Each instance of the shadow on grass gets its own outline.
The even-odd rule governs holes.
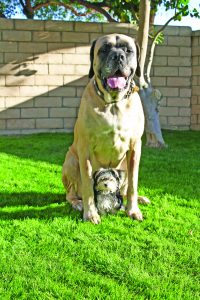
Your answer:
[[[54,164],[61,165],[63,164],[66,153],[73,140],[73,134],[71,133],[51,134],[53,133],[43,133],[39,134],[36,134],[24,136],[0,136],[0,152],[20,157],[21,158],[29,159],[35,161],[42,161]]]
[[[25,219],[29,218],[30,219],[34,218],[41,219],[49,219],[61,217],[62,218],[69,217],[73,219],[80,219],[81,213],[74,211],[70,204],[66,202],[64,194],[53,194],[47,193],[49,194],[31,193],[14,193],[12,194],[0,194],[0,200],[1,198],[0,207],[1,208],[0,215],[1,220]]]

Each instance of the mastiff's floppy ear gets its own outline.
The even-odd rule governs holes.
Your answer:
[[[94,40],[91,47],[90,52],[90,67],[89,74],[89,78],[92,78],[94,74],[93,66],[94,54],[94,50],[96,42],[96,40]]]
[[[136,52],[137,58],[137,66],[135,74],[139,77],[141,76],[140,63],[139,65],[140,57],[140,48],[138,43],[135,39],[136,50],[137,54]]]

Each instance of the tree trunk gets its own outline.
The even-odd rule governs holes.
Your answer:
[[[145,128],[147,141],[146,145],[150,147],[164,147],[166,146],[162,136],[161,128],[160,124],[158,106],[161,99],[161,93],[157,90],[152,87],[150,80],[150,71],[152,63],[155,45],[154,40],[151,46],[148,62],[147,73],[145,75],[145,64],[147,52],[148,42],[149,27],[150,13],[150,0],[140,0],[139,21],[138,40],[141,50],[140,61],[141,75],[139,79],[139,86],[140,90],[139,92],[143,106],[145,117]]]

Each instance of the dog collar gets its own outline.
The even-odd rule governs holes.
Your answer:
[[[134,80],[131,80],[129,89],[126,94],[122,99],[126,99],[130,97],[130,95],[134,93],[139,91],[139,87],[135,85],[135,84]],[[100,98],[105,102],[104,95],[99,89],[99,88],[95,79],[93,80],[95,81],[93,81],[95,89]],[[113,102],[109,102],[108,104],[116,103],[114,100]]]

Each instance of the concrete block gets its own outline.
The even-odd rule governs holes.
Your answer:
[[[153,65],[156,66],[166,66],[167,64],[167,57],[159,56],[157,56],[153,58]]]
[[[174,98],[168,97],[167,101],[167,105],[169,106],[182,107],[189,107],[190,105],[190,98],[184,98],[176,97]]]
[[[168,65],[171,66],[191,66],[191,58],[189,57],[168,57]]]
[[[85,54],[89,55],[90,53],[91,45],[77,44],[76,43],[76,47],[75,49],[76,53],[81,54]]]
[[[19,86],[13,86],[11,87],[1,87],[1,96],[19,96],[19,91],[20,93]]]
[[[0,18],[0,30],[5,30],[3,29],[8,30],[15,28],[14,27],[14,21],[15,20],[11,19]]]
[[[177,97],[179,94],[179,88],[175,87],[171,88],[172,87],[163,87],[161,88],[160,89],[160,90],[163,96],[173,97]]]
[[[48,87],[47,85],[45,86],[21,86],[19,87],[20,91],[20,96],[24,96],[23,97],[27,96],[31,97],[41,95],[47,94],[48,92]]]
[[[130,28],[129,24],[121,23],[103,23],[103,33],[117,33],[128,34],[129,32],[129,26]]]
[[[66,43],[48,43],[48,52],[55,53],[75,53],[75,43],[68,43],[64,42]]]
[[[60,96],[71,97],[75,97],[76,93],[76,88],[74,87],[64,86],[60,86],[62,87],[57,87],[51,91],[49,91],[49,96]]]
[[[76,117],[76,108],[50,108],[50,117],[53,118],[67,118],[65,117],[74,118]]]
[[[5,30],[7,31],[3,31],[2,36],[3,40],[6,41],[31,41],[31,32],[27,31],[10,30]]]
[[[17,97],[13,96],[11,97],[5,97],[5,104],[6,108],[17,107],[17,108],[24,107],[33,107],[33,103],[32,99],[31,99],[28,97]]]
[[[171,117],[171,115],[168,119],[169,126],[170,125],[174,125],[178,126],[182,125],[184,126],[188,125],[189,127],[190,123],[190,117],[183,117],[181,116]]]
[[[191,108],[179,108],[179,116],[188,117],[192,116],[191,115]]]
[[[74,22],[59,21],[53,20],[48,20],[50,21],[45,21],[45,29],[49,31],[59,31],[63,32],[67,31],[71,31],[75,30],[73,28]]]
[[[11,53],[7,52],[5,53],[4,54],[4,62],[7,63],[20,63],[22,62],[30,64],[34,63],[33,56],[29,53]],[[14,67],[13,65],[12,68]]]
[[[71,86],[83,86],[85,87],[89,80],[88,81],[88,76],[76,75],[70,75],[72,76],[68,75],[70,76],[64,76],[64,84],[69,84]]]
[[[7,120],[7,129],[30,129],[35,128],[35,120],[33,119],[10,119],[12,120]]]
[[[62,105],[62,97],[52,97],[46,96],[48,97],[37,97],[34,101],[34,106],[37,107],[61,107]]]
[[[50,118],[46,119],[36,119],[36,128],[42,129],[45,128],[43,129],[53,128],[51,129],[63,128],[63,119],[57,118],[48,119]]]
[[[176,67],[172,67],[173,66],[169,67],[160,67],[154,68],[154,76],[178,76],[178,68]]]
[[[90,37],[89,44],[91,45],[92,42],[102,36],[106,34],[100,33],[90,33]]]
[[[0,119],[10,119],[14,118],[18,119],[20,116],[20,109],[14,108],[9,108],[11,109],[7,109],[0,112]]]
[[[178,108],[176,107],[160,107],[159,111],[160,113],[160,115],[165,116],[178,116]]]
[[[19,51],[17,49],[17,42],[10,41],[4,42],[6,41],[1,41],[0,44],[0,52],[15,52]]]
[[[87,33],[71,32],[62,32],[62,41],[65,42],[72,43],[70,42],[79,43],[89,43],[89,34]]]
[[[191,124],[197,124],[198,122],[198,115],[197,114],[193,114],[191,117]]]
[[[165,88],[166,84],[166,77],[151,77],[151,79],[153,86],[159,87],[164,86]]]
[[[18,19],[14,21],[15,23],[15,29],[31,31],[36,30],[42,30],[43,32],[44,28],[44,25],[45,21],[39,20],[18,20]]]
[[[1,97],[0,95],[0,108],[5,108],[6,107],[5,104],[5,97]]]
[[[56,32],[46,31],[42,32],[38,31],[39,32],[33,32],[33,41],[40,42],[60,42],[61,40],[61,34],[60,32]]]
[[[41,42],[42,43],[28,42],[30,43],[19,42],[19,52],[34,53],[43,53],[47,52],[47,43],[43,43]]]
[[[155,56],[165,56],[167,57],[170,56],[168,57],[173,56],[179,56],[179,47],[175,46],[165,46],[161,45],[163,46],[157,46],[155,49]]]
[[[185,36],[191,37],[192,33],[192,31],[191,27],[187,26],[189,27],[184,26],[180,26],[180,36],[182,36],[187,37]]]
[[[4,120],[0,120],[0,130],[6,129],[6,121]],[[1,130],[0,133],[1,135]],[[0,112],[0,114],[1,114],[1,113]]]
[[[75,31],[82,32],[102,32],[102,28],[103,24],[102,26],[103,23],[91,23],[79,22],[75,22]]]
[[[191,77],[192,75],[192,70],[191,66],[187,67],[179,67],[179,76],[186,76]]]
[[[191,51],[192,53],[191,48],[192,47],[180,47],[180,56],[184,56],[185,57],[186,56],[191,57]]]
[[[193,95],[198,95],[196,96],[200,95],[200,86],[193,86],[192,93],[193,91]]]
[[[22,108],[21,111],[21,118],[47,118],[48,116],[48,108]]]
[[[47,75],[49,73],[48,69],[48,65],[44,64],[45,65],[39,64],[34,64],[30,67],[33,68],[34,72],[35,71],[37,72],[34,74],[41,75]]]
[[[41,75],[35,75],[35,82],[36,86],[41,86],[48,85],[59,86],[63,85],[63,76],[61,75],[47,75],[49,76]]]
[[[85,87],[77,87],[76,92],[76,96],[78,97],[82,97],[82,95],[84,91]]]
[[[172,87],[176,86],[181,87],[186,87],[191,85],[191,78],[189,77],[168,77],[167,80],[167,86],[172,86]]]
[[[182,46],[191,46],[191,37],[189,36],[169,36],[168,39],[168,45],[172,45],[173,46],[177,45]]]
[[[198,81],[199,77],[197,76],[192,76],[192,87],[194,85],[198,85]]]
[[[194,104],[198,104],[198,96],[196,96],[192,95],[191,100],[191,104],[193,105]]]
[[[59,65],[55,64],[51,64],[50,66],[49,64],[49,74],[54,75],[59,75],[76,74],[75,70],[75,66],[73,65],[65,64]]]
[[[198,46],[192,47],[192,56],[199,56],[200,50],[200,45]]]
[[[191,88],[181,88],[179,89],[180,91],[180,97],[185,98],[190,98],[191,96]]]
[[[63,100],[63,106],[66,107],[77,107],[75,108],[79,107],[80,103],[80,97],[73,98],[71,97],[64,97]]]
[[[89,55],[85,54],[74,54],[76,55],[70,54],[63,54],[63,63],[65,64],[78,65],[82,64],[80,65],[88,65],[90,64],[90,60]]]
[[[75,74],[78,75],[88,75],[89,74],[89,70],[90,66],[88,65],[76,65],[75,68]]]
[[[62,64],[62,54],[45,53],[43,53],[39,55],[35,55],[34,58],[35,63],[40,64]]]
[[[64,128],[69,129],[71,129],[71,131],[74,127],[76,120],[76,118],[67,118],[65,119],[64,120]]]
[[[192,73],[192,75],[199,75],[200,77],[200,65],[198,66],[193,66]]]
[[[5,81],[6,83],[5,79],[5,76],[0,76],[0,86],[5,86]]]
[[[25,75],[17,76],[7,75],[6,78],[6,86],[27,86],[34,85],[34,76],[23,76]]]
[[[200,104],[195,104],[197,105],[192,105],[192,114],[200,114]]]

